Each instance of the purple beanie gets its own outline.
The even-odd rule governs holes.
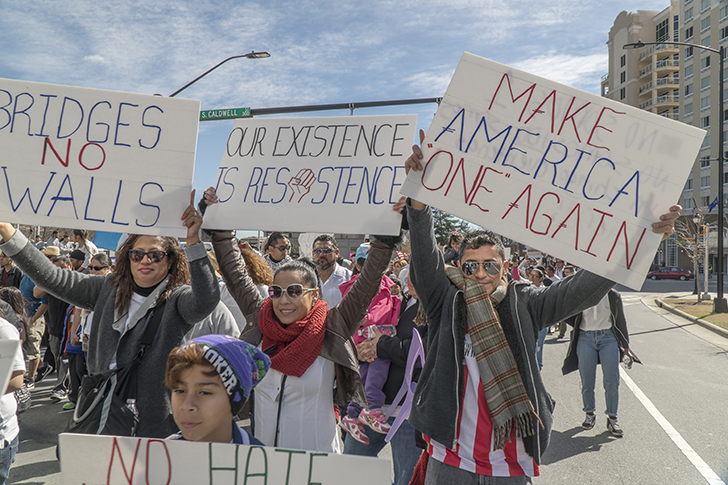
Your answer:
[[[270,358],[261,351],[257,347],[227,335],[205,335],[191,340],[184,345],[189,345],[194,343],[204,348],[203,357],[213,366],[219,375],[229,396],[232,414],[237,415],[249,397],[252,388],[256,386],[265,375],[270,367]]]

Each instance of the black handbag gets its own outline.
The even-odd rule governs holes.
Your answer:
[[[83,377],[77,404],[64,432],[73,433],[125,436],[135,436],[140,419],[135,403],[137,392],[137,369],[147,349],[152,343],[160,323],[165,303],[153,309],[151,319],[141,340],[139,350],[131,365],[120,369],[108,370]]]

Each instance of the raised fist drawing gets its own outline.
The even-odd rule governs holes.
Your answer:
[[[305,168],[307,169],[301,169],[288,183],[289,188],[290,186],[292,192],[289,201],[290,203],[297,194],[298,196],[297,204],[299,203],[306,194],[308,194],[313,184],[316,180],[316,177],[311,169]]]

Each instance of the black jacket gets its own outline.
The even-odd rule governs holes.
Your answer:
[[[624,350],[629,348],[629,337],[620,293],[615,290],[611,289],[608,294],[610,309],[612,316],[612,330],[618,342],[620,350],[620,362],[624,355]],[[566,320],[566,323],[573,327],[570,344],[562,368],[562,373],[565,375],[578,369],[578,358],[576,350],[580,331],[580,326],[584,315],[580,313]]]
[[[24,274],[17,265],[13,265],[11,269],[8,273],[6,287],[14,287],[19,289],[21,280],[22,280]],[[2,277],[6,272],[4,268],[0,271],[0,282],[2,281]]]

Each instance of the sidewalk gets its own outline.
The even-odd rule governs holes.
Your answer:
[[[15,463],[11,466],[7,483],[14,484],[61,484],[60,463],[56,458],[57,435],[64,430],[71,416],[72,411],[63,411],[62,406],[66,401],[54,402],[50,400],[50,393],[56,382],[56,373],[47,377],[31,391],[32,403],[30,408],[18,416],[20,429],[20,441]]]
[[[672,293],[663,295],[659,298],[655,299],[656,304],[662,308],[689,321],[693,322],[724,337],[728,338],[728,330],[682,311],[670,305],[670,300],[687,299],[697,299],[696,295],[690,292],[686,292],[684,293]]]

